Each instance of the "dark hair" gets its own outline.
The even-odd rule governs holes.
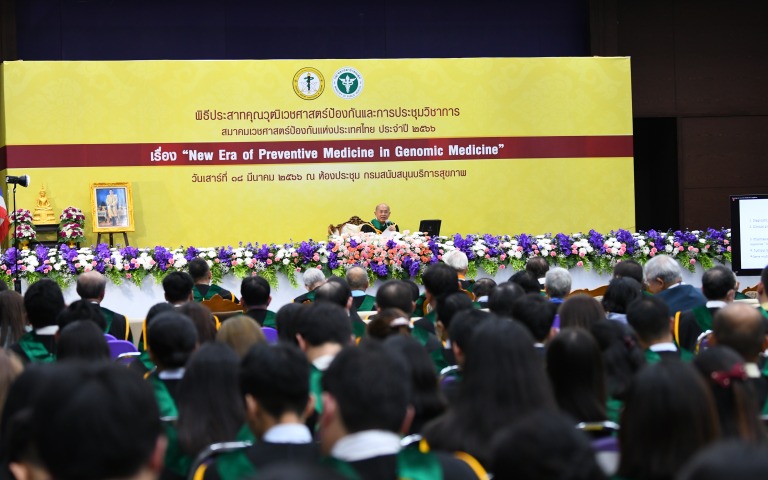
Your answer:
[[[552,479],[575,480],[600,480],[606,478],[596,460],[594,451],[586,435],[575,428],[573,419],[562,414],[550,412],[535,412],[500,432],[493,442],[491,469],[496,480],[533,480]]]
[[[731,270],[721,265],[717,265],[704,272],[702,276],[702,292],[708,300],[720,300],[725,298],[730,290],[735,290],[737,281],[736,277]]]
[[[278,337],[280,341],[284,341],[294,345],[298,345],[296,337],[297,329],[297,323],[302,311],[306,307],[302,304],[294,303],[289,303],[281,307],[276,314],[275,322],[278,333]]]
[[[437,312],[437,319],[443,324],[445,329],[449,329],[453,317],[459,312],[465,310],[473,309],[473,303],[469,296],[463,292],[458,292],[442,296],[437,299],[437,304],[436,308]]]
[[[85,320],[93,322],[101,329],[102,333],[106,331],[106,321],[100,310],[99,306],[87,300],[77,300],[60,312],[57,316],[57,323],[60,329],[64,328],[68,325],[76,321]]]
[[[136,474],[153,454],[161,429],[158,408],[150,385],[135,373],[124,367],[109,363],[86,365],[72,364],[53,365],[54,371],[42,387],[34,407],[33,431],[40,455],[52,477],[63,480],[97,480],[107,478],[127,478]]]
[[[300,313],[296,326],[296,331],[310,346],[318,346],[328,342],[344,345],[349,344],[352,333],[351,322],[346,310],[334,304],[326,302],[315,302],[308,306]]]
[[[239,381],[241,395],[251,395],[269,415],[277,419],[285,413],[290,412],[302,416],[309,400],[309,387],[310,365],[305,355],[296,346],[286,343],[279,343],[275,345],[260,344],[251,348],[241,362]]]
[[[764,318],[755,308],[745,304],[730,304],[716,312],[713,318],[712,328],[717,344],[731,347],[741,355],[747,362],[754,362],[762,350],[762,345],[765,339],[766,328]]]
[[[469,310],[464,310],[457,313],[451,323],[449,331],[449,337],[453,343],[457,345],[465,355],[467,355],[471,339],[476,328],[483,322],[491,318],[498,319],[496,315],[482,310],[474,309]]]
[[[602,354],[606,377],[607,396],[623,400],[635,374],[645,363],[644,353],[630,329],[618,322],[611,320],[603,320],[594,324],[589,330],[599,345]]]
[[[420,433],[424,424],[443,413],[446,407],[446,401],[439,390],[436,378],[437,374],[433,363],[429,355],[422,345],[415,338],[399,335],[386,338],[383,345],[386,349],[401,354],[409,367],[412,392],[411,404],[414,409],[414,419],[409,430],[409,434]]]
[[[112,356],[102,329],[93,322],[88,320],[78,320],[66,325],[60,332],[57,343],[57,361],[71,360],[92,361],[109,360]]]
[[[552,327],[557,310],[557,306],[538,293],[529,293],[517,299],[512,306],[512,317],[527,327],[529,331],[537,342],[543,342],[549,334]]]
[[[378,342],[367,342],[357,347],[346,347],[338,353],[322,377],[322,388],[336,399],[344,426],[349,433],[353,433],[374,429],[398,433],[403,423],[411,397],[411,387],[408,368],[402,357],[384,349]]]
[[[540,293],[542,289],[542,286],[537,277],[529,272],[524,270],[517,272],[510,277],[509,282],[520,286],[525,293]]]
[[[606,318],[605,312],[599,301],[587,294],[578,294],[567,297],[558,310],[561,328],[583,328],[588,330],[596,323]]]
[[[700,377],[691,366],[679,361],[668,361],[649,365],[639,371],[628,393],[621,417],[621,428],[619,432],[620,464],[617,475],[628,478],[651,479],[672,479],[679,468],[699,449],[716,440],[719,434],[716,413],[711,394]]]
[[[283,480],[287,479],[296,480],[349,480],[347,477],[329,467],[308,463],[291,463],[277,462],[273,464],[270,464],[259,470],[258,475],[258,480]]]
[[[594,422],[606,420],[606,398],[605,376],[600,348],[590,333],[582,329],[568,328],[560,331],[549,344],[546,353],[546,368],[552,385],[555,398],[561,410],[570,415],[580,422]]]
[[[662,338],[670,332],[670,318],[667,304],[658,297],[642,296],[629,305],[627,309],[627,321],[642,341],[649,344]]]
[[[535,279],[544,278],[546,273],[549,269],[549,265],[547,261],[544,257],[536,256],[537,257],[532,257],[527,260],[525,266],[525,272],[529,273],[535,277]]]
[[[315,294],[315,302],[327,302],[346,308],[348,301],[352,295],[350,287],[344,279],[332,276],[328,278],[324,284],[314,290]]]
[[[33,406],[47,380],[53,374],[52,367],[56,364],[44,363],[33,363],[26,366],[11,384],[1,410],[0,425],[0,460],[4,466],[10,461],[29,460],[36,464],[42,464],[33,448],[34,441],[31,429],[31,423],[33,416]]]
[[[482,464],[488,466],[490,462],[490,444],[492,436],[499,428],[508,425],[538,409],[554,410],[555,405],[541,356],[534,351],[533,339],[524,327],[515,322],[501,319],[489,319],[477,327],[470,341],[470,351],[466,358],[463,378],[454,404],[446,413],[425,427],[424,434],[430,445],[438,450],[463,451],[473,456]]]
[[[490,311],[500,316],[512,318],[512,312],[513,306],[516,300],[525,294],[524,289],[518,284],[511,282],[505,282],[498,285],[490,292],[489,296],[488,307]]]
[[[611,280],[606,290],[601,302],[605,312],[609,312],[621,314],[626,314],[628,305],[642,296],[642,285],[632,278],[626,277],[619,277]]]
[[[206,260],[198,257],[193,259],[188,263],[188,267],[189,275],[192,277],[193,281],[197,281],[206,277],[210,269],[210,268]]]
[[[484,277],[476,280],[473,286],[472,291],[476,299],[489,295],[493,288],[497,286],[495,279]]]
[[[28,320],[34,329],[40,329],[49,326],[56,325],[56,317],[65,307],[64,297],[60,287],[52,280],[44,278],[30,285],[24,295],[24,306],[27,313]]]
[[[0,292],[0,346],[5,345],[11,345],[18,341],[25,332],[24,318],[25,314],[23,296],[12,290],[4,290]]]
[[[175,400],[178,410],[177,432],[180,449],[185,454],[194,456],[210,444],[234,439],[244,422],[245,416],[244,408],[238,387],[238,366],[241,359],[227,344],[213,342],[200,347],[191,357],[187,363],[184,375],[178,386]]]
[[[184,366],[196,348],[197,342],[197,333],[193,323],[188,317],[177,312],[167,312],[156,316],[148,328],[147,336],[148,346],[159,367],[167,369],[179,368]]]
[[[271,292],[270,286],[267,280],[259,276],[251,276],[243,279],[240,286],[242,300],[247,306],[252,307],[264,305],[267,305]]]
[[[623,278],[625,277],[634,279],[642,286],[644,279],[643,267],[637,261],[630,259],[626,260],[623,260],[614,266],[613,278]]]
[[[401,310],[394,308],[387,308],[379,311],[377,314],[371,315],[370,320],[366,326],[366,332],[368,337],[380,339],[382,340],[392,335],[396,335],[406,331],[410,334],[410,325],[396,326],[391,326],[391,323],[398,318],[404,318],[410,322],[409,317],[406,313]]]
[[[755,480],[768,478],[768,448],[764,445],[758,445],[732,440],[715,443],[701,450],[683,467],[676,479],[681,480],[720,480],[724,479],[735,480]]]
[[[409,315],[413,312],[413,302],[411,294],[411,290],[407,283],[399,280],[391,280],[384,283],[376,292],[376,304],[379,309],[396,308],[405,312]]]
[[[194,282],[191,276],[185,272],[175,271],[168,274],[162,281],[162,285],[166,300],[172,303],[187,301],[192,293]]]
[[[757,405],[757,397],[752,384],[748,379],[744,370],[744,360],[738,353],[726,346],[712,346],[699,354],[694,360],[694,365],[702,376],[712,393],[720,424],[721,433],[723,437],[737,438],[746,441],[756,442],[765,440],[765,431],[762,424],[759,420],[759,412],[762,406]]]
[[[436,299],[443,295],[445,295],[459,291],[458,275],[455,269],[444,263],[435,263],[426,268],[422,276],[422,279],[425,289]]]
[[[198,340],[199,344],[202,344],[214,341],[216,336],[216,323],[213,315],[210,309],[201,303],[197,302],[186,302],[177,309],[178,312],[183,314],[189,318],[193,323],[197,332]]]
[[[404,279],[406,280],[402,280],[411,290],[411,301],[416,302],[420,296],[420,288],[418,284],[414,281],[410,279]]]

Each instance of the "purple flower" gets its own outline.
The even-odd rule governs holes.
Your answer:
[[[555,240],[564,256],[569,256],[571,253],[571,249],[572,243],[567,235],[559,233],[555,236]]]
[[[160,246],[156,246],[154,249],[154,259],[156,263],[161,271],[167,271],[170,264],[172,267],[173,261],[173,255],[167,248]]]
[[[303,264],[313,261],[313,257],[318,247],[307,241],[302,241],[297,249],[297,252],[301,258]]]
[[[605,250],[604,243],[605,245],[605,240],[604,236],[600,233],[593,229],[589,231],[588,243],[593,247],[593,249],[601,254],[605,254]]]
[[[406,256],[402,261],[402,268],[407,271],[410,277],[416,277],[420,270],[421,266],[421,262],[417,259],[410,256]]]
[[[254,257],[258,260],[262,262],[266,262],[266,261],[269,257],[270,250],[268,246],[266,244],[262,244],[260,248],[259,249],[254,251]]]
[[[475,242],[475,237],[472,235],[467,235],[465,239],[459,234],[455,234],[453,239],[455,248],[460,250],[467,255],[468,260],[472,260],[476,257],[472,248]]]
[[[387,276],[389,272],[388,266],[382,263],[373,263],[373,262],[369,264],[369,267],[377,276],[382,277],[387,277]]]
[[[626,250],[630,255],[634,253],[637,247],[637,242],[632,233],[626,230],[620,229],[615,233],[618,242],[626,245]]]
[[[349,243],[349,247],[353,249],[358,247],[356,246],[360,245],[354,240],[356,239],[350,239]]]
[[[184,257],[188,262],[198,257],[199,253],[199,250],[194,247],[190,246],[186,251],[185,253],[185,257]]]
[[[665,241],[663,237],[662,237],[660,233],[652,229],[648,231],[646,235],[648,241],[653,243],[654,248],[658,250],[663,250],[665,245]]]
[[[531,253],[533,249],[532,247],[534,243],[533,238],[525,234],[520,234],[517,238],[519,246],[523,248],[523,252],[527,255]]]

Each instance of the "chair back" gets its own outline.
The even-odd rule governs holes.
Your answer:
[[[210,465],[218,455],[225,453],[241,450],[251,446],[253,444],[248,441],[232,441],[230,442],[223,442],[210,445],[198,454],[191,466],[187,479],[192,480],[196,478],[202,478],[202,475],[196,475],[198,470],[205,465],[206,466]]]
[[[344,233],[355,233],[353,228],[352,231],[345,231],[345,226],[350,225],[359,226],[367,222],[357,216],[353,216],[348,220],[337,225],[330,224],[328,228],[328,235],[338,235]],[[356,228],[357,232],[359,232],[359,228]]]
[[[241,304],[222,298],[220,295],[216,294],[211,299],[202,301],[201,304],[209,308],[214,316],[221,322],[225,321],[226,319],[243,313],[243,308]]]
[[[115,359],[116,363],[122,365],[127,366],[140,356],[142,354],[137,351],[135,352],[126,352],[118,355]]]
[[[107,341],[114,340],[116,340],[116,337],[110,334],[106,333],[103,334]]]
[[[274,344],[278,343],[278,333],[276,329],[271,327],[262,327],[261,330],[265,337],[266,341],[270,344]]]
[[[710,335],[712,334],[712,330],[706,330],[700,334],[697,338],[695,345],[694,353],[697,355],[701,352],[709,348],[710,344]]]
[[[127,353],[138,353],[136,346],[132,342],[124,340],[108,340],[107,342],[110,352],[112,360],[117,360],[120,355]]]

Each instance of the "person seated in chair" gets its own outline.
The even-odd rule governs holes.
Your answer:
[[[104,275],[95,270],[80,274],[77,279],[76,290],[81,299],[94,304],[98,306],[106,323],[105,332],[119,339],[133,342],[133,338],[129,323],[126,317],[107,308],[101,305],[105,296],[107,280]]]
[[[458,277],[461,289],[467,291],[472,292],[474,286],[475,280],[465,279],[468,271],[468,259],[466,254],[460,250],[456,249],[446,252],[442,257],[442,261],[456,270]]]
[[[673,341],[672,334],[669,327],[671,318],[668,313],[667,305],[659,298],[652,296],[642,296],[628,305],[627,309],[627,322],[633,328],[644,351],[646,362],[650,364],[666,359],[681,359],[681,352]],[[686,356],[687,361],[691,356]]]
[[[356,311],[373,311],[375,308],[375,297],[364,293],[369,287],[369,281],[366,269],[359,266],[353,266],[348,269],[346,273],[346,280],[352,292],[353,302],[353,306]]]
[[[53,281],[49,279],[42,279],[29,286],[24,296],[24,305],[28,320],[34,330],[25,334],[14,344],[9,347],[24,363],[37,362],[53,362],[55,358],[55,336],[58,331],[57,316],[65,307],[64,297],[60,287]]]
[[[231,292],[216,285],[211,285],[212,273],[206,260],[202,258],[195,258],[189,262],[188,267],[190,276],[192,277],[194,283],[193,290],[193,297],[194,301],[199,302],[206,300],[210,300],[214,295],[218,295],[222,298],[237,303],[237,299]]]
[[[314,464],[319,458],[319,452],[309,429],[305,424],[308,416],[313,410],[315,402],[309,390],[310,367],[307,359],[298,348],[289,344],[282,343],[272,346],[262,344],[251,348],[242,361],[240,369],[240,391],[244,398],[247,425],[258,441],[246,449],[220,455],[209,465],[203,463],[195,473],[194,478],[232,480],[249,478],[268,465],[285,462]]]
[[[260,326],[265,327],[276,328],[275,320],[276,316],[274,312],[267,309],[271,301],[271,288],[267,280],[259,276],[251,276],[243,279],[241,283],[241,304],[244,310],[244,314],[252,318],[258,322]]]
[[[315,294],[314,290],[324,283],[326,279],[325,276],[321,270],[315,268],[311,268],[303,273],[303,283],[307,292],[293,299],[293,303],[310,303],[314,301]]]
[[[358,339],[365,335],[366,325],[357,313],[353,305],[352,291],[345,279],[338,277],[330,277],[325,283],[316,289],[315,302],[329,302],[344,308],[348,315],[354,336]]]
[[[528,259],[525,266],[525,270],[536,278],[540,285],[540,291],[544,291],[545,280],[546,274],[550,268],[546,258],[539,256],[535,256]]]
[[[668,304],[670,316],[679,311],[685,311],[706,304],[707,300],[701,292],[692,286],[682,282],[682,270],[676,259],[666,255],[657,255],[646,263],[644,270],[647,289],[651,294],[657,295]]]
[[[188,273],[175,271],[170,273],[163,279],[162,284],[165,300],[176,307],[193,299],[193,292],[194,282],[192,278]]]
[[[390,214],[390,208],[386,203],[382,203],[377,205],[374,212],[375,218],[368,223],[362,224],[361,231],[367,233],[372,233],[381,234],[385,232],[399,232],[399,227],[393,222],[389,220]]]

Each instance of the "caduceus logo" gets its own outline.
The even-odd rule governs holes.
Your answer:
[[[344,99],[351,99],[359,96],[363,88],[364,83],[362,74],[359,71],[352,67],[343,67],[335,72],[332,83],[333,89],[337,96]]]
[[[323,93],[325,86],[324,76],[316,69],[311,67],[304,67],[297,72],[293,79],[293,88],[295,93],[301,98],[307,100],[312,100],[317,98]]]

